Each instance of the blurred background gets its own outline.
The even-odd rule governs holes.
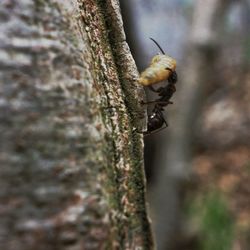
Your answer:
[[[165,52],[177,60],[177,72],[178,76],[177,91],[171,99],[175,104],[167,106],[164,114],[169,124],[168,128],[145,138],[145,159],[148,188],[148,197],[158,250],[250,250],[250,244],[250,61],[250,0],[229,1],[219,0],[120,0],[125,29],[128,42],[137,65],[140,72],[149,65],[150,59],[160,51],[148,37],[154,38],[162,47]],[[149,100],[158,98],[145,89]]]

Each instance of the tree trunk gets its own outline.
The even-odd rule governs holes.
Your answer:
[[[0,248],[5,250],[52,249],[153,249],[152,235],[145,204],[145,181],[143,169],[143,144],[142,135],[137,131],[145,128],[144,111],[140,105],[140,99],[145,98],[141,88],[136,85],[138,75],[135,64],[125,40],[118,4],[116,0],[75,0],[69,1],[53,0],[2,0],[0,7],[0,46],[0,113],[1,117],[0,190],[1,215],[0,230]]]

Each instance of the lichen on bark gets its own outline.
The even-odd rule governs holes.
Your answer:
[[[125,36],[121,39],[111,34],[120,32],[119,37],[123,36],[121,19],[116,1],[60,1],[30,0],[12,1],[4,0],[0,8],[1,32],[0,68],[1,90],[1,100],[0,105],[1,123],[0,128],[2,136],[0,144],[1,178],[0,200],[2,205],[1,212],[2,216],[0,227],[3,236],[0,242],[4,249],[151,249],[153,246],[150,226],[147,216],[145,197],[145,182],[143,170],[142,135],[136,132],[134,128],[142,127],[144,110],[140,107],[141,89],[136,85],[137,71],[125,40]],[[119,23],[119,27],[115,29],[113,22]]]

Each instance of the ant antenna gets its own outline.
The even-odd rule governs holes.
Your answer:
[[[150,38],[156,45],[160,50],[162,53],[162,54],[166,54],[165,53],[164,51],[158,43],[159,42],[157,42],[152,38]]]

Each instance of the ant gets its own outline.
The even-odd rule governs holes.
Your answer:
[[[176,91],[176,89],[175,85],[178,79],[176,71],[171,69],[167,67],[166,70],[170,71],[170,74],[167,80],[168,80],[168,84],[166,86],[158,88],[158,89],[153,88],[151,84],[148,86],[150,90],[158,94],[159,98],[153,101],[148,102],[144,103],[144,102],[141,104],[151,104],[155,103],[155,105],[152,111],[152,114],[148,116],[147,132],[144,132],[144,135],[148,135],[159,131],[167,127],[168,127],[168,125],[164,117],[163,113],[164,109],[168,104],[173,104],[170,100],[173,95]],[[162,49],[158,43],[153,39],[150,39],[157,45],[160,50],[164,53]],[[161,127],[164,125],[165,123],[165,127]]]
[[[145,132],[144,133],[145,136],[153,133],[158,132],[163,129],[169,126],[163,115],[163,113],[162,111],[164,110],[161,106],[157,105],[156,104],[151,115],[148,116],[147,131]],[[161,127],[164,125],[165,123],[165,127]]]
[[[158,94],[160,98],[157,99],[153,101],[147,102],[141,104],[150,104],[155,103],[155,105],[152,111],[151,115],[148,116],[147,132],[144,133],[144,135],[148,135],[153,133],[154,132],[158,132],[163,129],[167,127],[168,127],[168,125],[164,117],[163,113],[164,109],[168,104],[174,103],[170,101],[170,99],[176,90],[175,84],[177,81],[177,74],[175,73],[173,80],[168,80],[169,82],[165,87],[161,87],[157,89],[155,89],[151,86],[149,86],[150,90],[154,91],[154,92],[158,93]],[[165,127],[162,128],[162,127],[165,123]]]

